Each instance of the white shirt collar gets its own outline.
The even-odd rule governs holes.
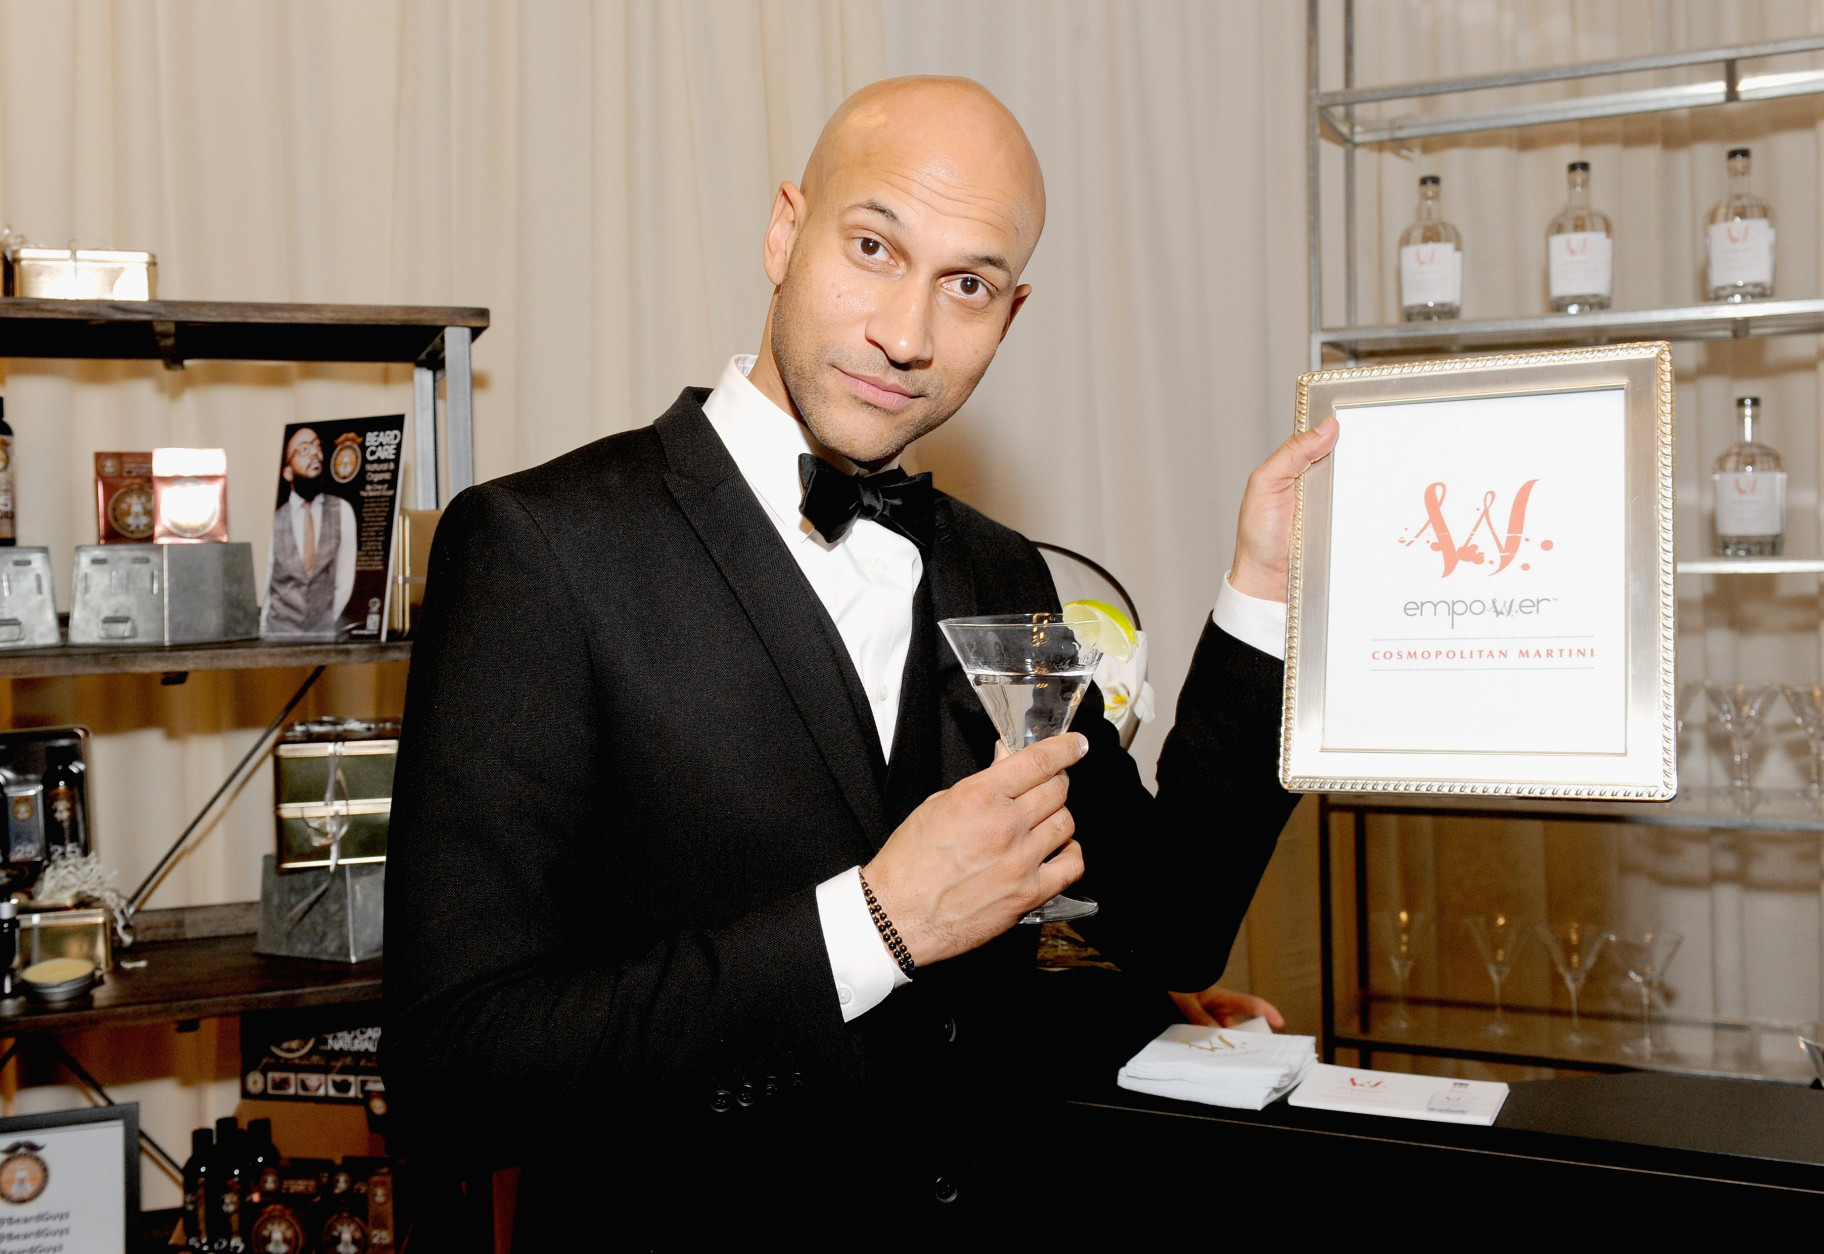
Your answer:
[[[802,422],[781,408],[757,388],[748,377],[757,360],[756,355],[742,354],[732,357],[702,409],[751,488],[784,530],[821,542],[800,512],[803,491],[797,459],[808,452],[853,475],[858,468],[846,458],[822,445]]]

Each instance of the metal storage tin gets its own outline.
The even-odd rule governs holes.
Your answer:
[[[112,971],[112,923],[107,909],[89,908],[22,910],[18,916],[20,931],[16,969],[22,970],[48,958],[69,957],[93,961],[99,971]]]
[[[15,547],[0,558],[0,648],[56,647],[62,643],[55,607],[49,548],[40,547]]]
[[[150,300],[156,298],[156,257],[151,252],[16,246],[5,254],[5,296],[97,300]]]
[[[73,600],[68,632],[70,644],[171,645],[257,638],[259,621],[251,545],[241,541],[198,544],[113,544],[76,546]]]
[[[398,731],[397,721],[362,722],[328,719],[289,728],[274,751],[275,804],[278,838],[278,867],[284,871],[329,867],[331,845],[340,837],[340,864],[376,863],[385,861]]]

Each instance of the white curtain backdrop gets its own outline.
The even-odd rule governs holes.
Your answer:
[[[1149,770],[1227,557],[1244,475],[1289,429],[1292,386],[1304,360],[1304,6],[1231,0],[372,0],[0,0],[0,219],[38,241],[153,249],[166,298],[487,305],[494,324],[475,346],[477,471],[490,478],[652,419],[685,385],[712,382],[726,356],[755,347],[768,292],[758,248],[776,182],[796,175],[826,115],[851,89],[890,73],[964,73],[985,81],[1025,122],[1048,176],[1049,228],[1027,275],[1036,292],[971,404],[912,455],[944,487],[1024,532],[1090,553],[1120,574],[1145,614],[1163,716],[1135,747]],[[1466,141],[1363,158],[1364,316],[1391,316],[1390,253],[1421,169],[1438,171],[1470,257],[1469,314],[1540,308],[1539,237],[1562,196],[1562,164],[1574,150],[1596,163],[1596,198],[1618,221],[1621,303],[1645,305],[1691,298],[1697,221],[1718,192],[1721,147],[1752,141],[1759,185],[1779,213],[1782,291],[1818,292],[1819,125],[1815,105],[1799,102]],[[22,543],[48,544],[60,570],[93,534],[91,452],[172,443],[229,449],[231,529],[262,561],[280,428],[288,421],[406,410],[410,377],[400,368],[197,363],[180,373],[141,363],[0,362],[18,447]],[[99,845],[130,888],[304,676],[293,672],[193,675],[184,686],[112,677],[0,684],[0,715],[16,726],[81,720],[94,727]],[[1374,83],[1819,31],[1824,12],[1808,1],[1360,0],[1360,82]],[[1816,553],[1817,364],[1811,341],[1702,348],[1680,355],[1681,490],[1700,495],[1733,387],[1753,377],[1795,466],[1795,549]],[[205,1023],[200,1032],[96,1032],[70,1043],[169,1147],[235,1102],[234,1025]],[[1284,838],[1228,977],[1279,1000],[1299,1030],[1316,1029],[1315,829],[1303,810]],[[1739,612],[1687,597],[1687,663],[1721,676],[1816,679],[1816,581]],[[273,826],[261,771],[173,871],[152,905],[252,899]],[[1610,874],[1657,901],[1656,864],[1616,832],[1608,862],[1548,827],[1518,825],[1505,845],[1411,828],[1411,839],[1479,849],[1531,886]],[[396,713],[403,667],[333,671],[302,713]],[[16,1109],[78,1102],[55,1074],[11,1076]],[[1816,880],[1776,902],[1816,950]],[[1391,873],[1450,887],[1457,864],[1430,854]],[[1713,901],[1707,847],[1686,904]],[[147,1205],[172,1205],[176,1193],[149,1172]],[[1342,240],[1332,192],[1327,239]]]

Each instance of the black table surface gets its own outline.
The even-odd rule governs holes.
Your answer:
[[[1247,1177],[1263,1188],[1328,1178],[1408,1190],[1483,1187],[1497,1178],[1513,1188],[1586,1186],[1599,1178],[1604,1185],[1683,1200],[1752,1197],[1758,1204],[1794,1204],[1817,1209],[1824,1200],[1824,1091],[1771,1083],[1662,1073],[1634,1073],[1515,1083],[1493,1127],[1289,1107],[1283,1100],[1257,1113],[1172,1101],[1115,1088],[1083,1092],[1054,1110],[1050,1133],[1090,1145],[1119,1145],[1121,1153],[1099,1157],[1112,1165],[1103,1190],[1135,1204],[1196,1195],[1213,1163],[1246,1163]]]

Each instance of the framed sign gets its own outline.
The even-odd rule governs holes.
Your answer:
[[[0,1250],[60,1250],[124,1254],[129,1239],[128,1225],[137,1221],[139,1212],[139,1139],[136,1103],[0,1118]]]
[[[1341,426],[1337,446],[1301,482],[1292,541],[1280,782],[1296,791],[1377,791],[1664,800],[1676,792],[1674,691],[1673,398],[1670,347],[1662,342],[1319,371],[1299,379],[1296,420],[1300,431],[1334,414]]]

